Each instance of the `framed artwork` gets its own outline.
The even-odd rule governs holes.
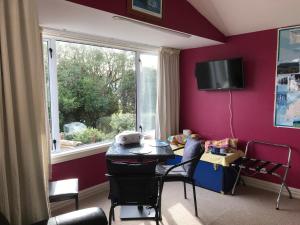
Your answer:
[[[277,59],[276,77],[275,98],[275,105],[274,120],[275,126],[281,127],[296,128],[300,128],[300,60],[300,27],[292,27],[288,28],[278,29],[278,36]]]
[[[163,0],[127,0],[127,8],[129,13],[132,14],[136,15],[148,20],[154,20],[159,21],[163,19]]]

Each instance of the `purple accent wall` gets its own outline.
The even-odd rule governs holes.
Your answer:
[[[82,158],[55,164],[52,167],[52,178],[54,181],[56,180],[72,178],[79,178],[79,189],[81,190],[104,182],[107,180],[105,176],[106,170],[106,166],[105,153],[98,154]]]
[[[289,185],[296,188],[300,188],[299,169],[300,171],[300,130],[296,129],[278,128],[273,126],[274,101],[275,83],[275,76],[277,45],[277,30],[267,30],[264,31],[252,33],[229,37],[227,43],[221,45],[185,50],[181,52],[181,108],[180,112],[181,116],[180,122],[183,129],[188,128],[196,132],[209,139],[218,139],[230,137],[230,124],[229,120],[230,116],[228,107],[229,103],[229,95],[228,91],[199,91],[197,87],[195,73],[195,63],[203,61],[239,57],[243,57],[244,61],[244,73],[247,87],[243,90],[232,91],[233,125],[236,137],[240,139],[242,143],[241,147],[244,147],[244,143],[249,140],[263,140],[275,143],[288,144],[292,146],[292,167],[289,173],[288,180]],[[258,149],[254,154],[257,158],[265,158],[277,161],[283,161],[284,156],[279,149],[270,149]],[[261,178],[276,182],[277,179]]]

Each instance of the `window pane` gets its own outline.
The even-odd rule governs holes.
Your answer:
[[[139,108],[140,124],[142,127],[144,132],[154,137],[155,131],[155,124],[156,104],[156,100],[157,92],[156,87],[157,77],[157,73],[158,55],[142,54],[140,55],[141,63],[141,71],[139,81],[139,95],[140,93],[139,100]]]
[[[124,130],[135,130],[136,126],[136,92],[135,69],[135,52],[66,42],[56,41],[57,57],[57,71],[58,89],[59,111],[59,122],[62,150],[71,149],[79,145],[110,141],[116,134]]]

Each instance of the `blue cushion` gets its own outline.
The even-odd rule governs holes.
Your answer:
[[[203,150],[201,144],[201,140],[194,139],[190,138],[188,138],[184,148],[184,154],[183,152],[182,162],[184,162],[196,157],[199,160],[202,154],[203,154]],[[191,162],[184,165],[184,169],[186,170],[187,174],[189,177],[193,176],[193,174],[198,162],[196,159],[194,162]]]

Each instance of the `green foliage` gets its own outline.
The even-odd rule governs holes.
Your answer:
[[[105,117],[101,118],[98,122],[98,129],[90,127],[89,127],[83,131],[74,133],[74,134],[67,135],[64,137],[66,140],[79,141],[85,144],[98,142],[113,138],[116,134],[125,130],[134,130],[135,128],[135,114],[125,113],[117,113],[115,114],[114,114],[110,117]]]
[[[81,142],[84,144],[94,143],[99,142],[106,139],[106,135],[97,129],[89,127],[83,131],[75,133],[71,135],[66,135],[65,139],[68,140],[72,140]]]
[[[135,112],[136,96],[136,90],[135,88],[136,84],[135,75],[133,70],[129,70],[131,71],[128,71],[122,76],[118,90],[118,94],[120,97],[120,107],[123,113],[131,113]]]
[[[121,132],[125,130],[135,130],[135,116],[134,114],[126,113],[117,113],[112,115],[111,123],[110,124],[114,132],[115,131],[117,133]]]
[[[112,129],[110,125],[111,120],[111,116],[105,116],[107,117],[102,117],[97,120],[97,129],[98,129],[104,132],[105,133],[109,133],[113,130]]]
[[[100,118],[109,116],[120,111],[131,113],[135,113],[135,92],[134,57],[134,53],[132,52],[103,48],[78,44],[62,42],[57,42],[58,77],[60,124],[61,131],[64,124],[72,122],[81,122],[90,127],[97,127],[97,122]]]

